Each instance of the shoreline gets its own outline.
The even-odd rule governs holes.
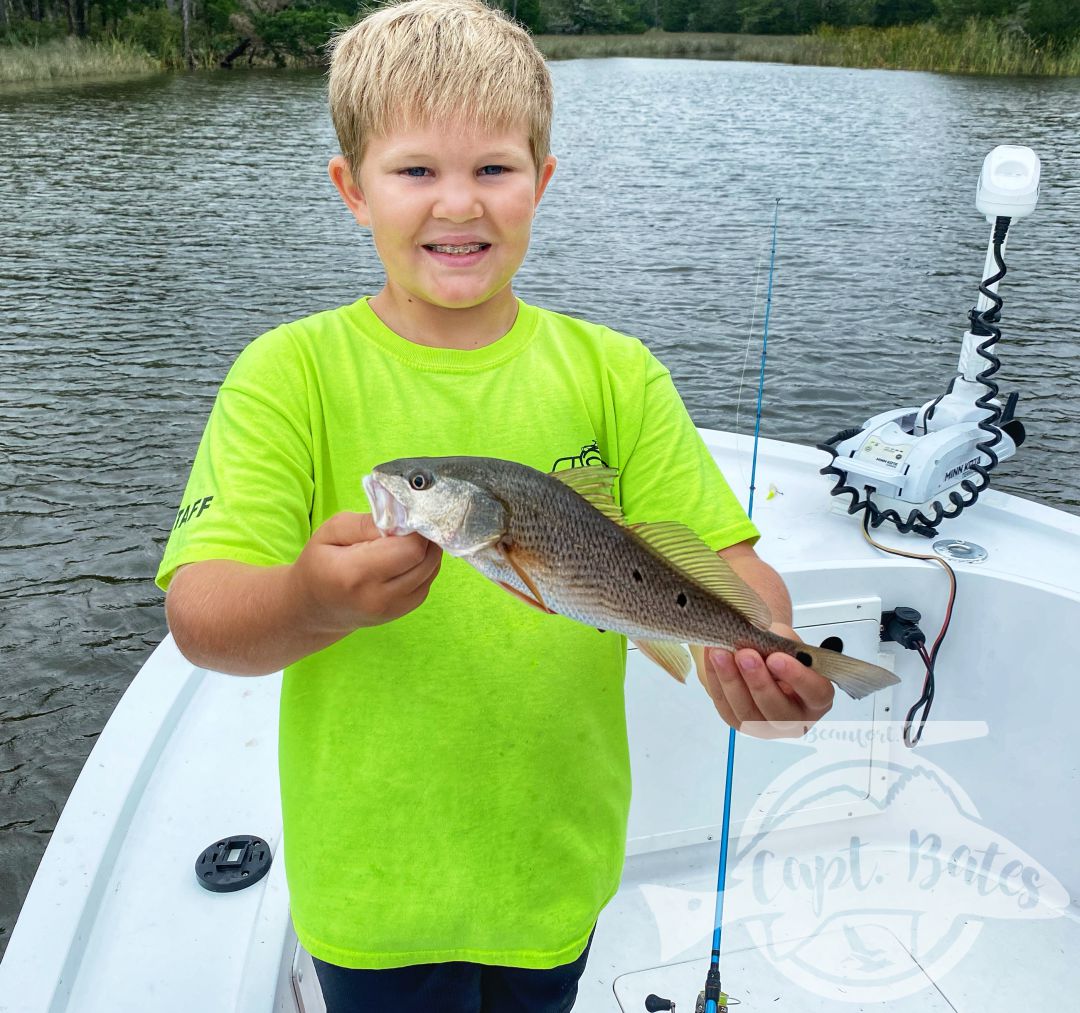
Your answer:
[[[31,89],[69,83],[97,83],[159,75],[166,69],[161,62],[139,47],[113,39],[101,41],[87,41],[68,37],[46,43],[25,45],[0,44],[0,87],[6,89]]]
[[[622,56],[712,59],[837,67],[853,69],[879,69],[994,76],[1033,76],[1056,77],[1080,76],[1080,40],[1057,50],[1040,47],[1023,34],[1003,32],[991,22],[972,20],[957,29],[947,32],[930,23],[884,28],[857,27],[845,29],[823,27],[808,35],[761,35],[718,33],[669,33],[653,30],[640,35],[534,36],[537,45],[549,60]]]
[[[1063,77],[1080,75],[1080,41],[1059,50],[1039,48],[1024,36],[1004,33],[988,22],[971,21],[957,31],[945,32],[930,24],[890,28],[821,29],[810,35],[793,36],[720,33],[671,33],[655,30],[635,35],[538,35],[533,38],[544,56],[551,61],[616,57],[683,58],[979,75]],[[0,45],[0,88],[38,88],[70,83],[96,83],[152,76],[180,69],[133,44],[117,40],[89,41],[67,38],[37,45]],[[317,62],[287,61],[286,70],[322,66]],[[210,54],[205,54],[201,70],[219,70]],[[274,69],[274,63],[264,60],[252,64],[255,69]]]

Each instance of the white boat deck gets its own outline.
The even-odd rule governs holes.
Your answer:
[[[854,519],[831,512],[818,451],[763,441],[754,518],[765,533],[758,551],[784,574],[797,605],[796,626],[808,641],[840,636],[846,652],[896,667],[903,684],[859,702],[839,697],[831,715],[806,740],[766,742],[738,736],[731,857],[721,970],[724,987],[748,1009],[802,1011],[863,1009],[980,1011],[1018,1005],[1043,1010],[1068,1009],[1080,990],[1080,813],[1080,753],[1074,737],[1080,690],[1071,644],[1080,620],[1080,519],[991,491],[942,534],[978,543],[990,552],[985,563],[958,565],[959,593],[952,631],[941,653],[932,722],[915,752],[902,746],[897,723],[918,696],[923,674],[915,656],[878,645],[879,611],[905,604],[921,609],[927,635],[936,634],[947,594],[943,572],[929,564],[883,556],[863,542]],[[53,836],[0,969],[0,1012],[319,1011],[317,986],[289,925],[276,768],[277,676],[244,680],[195,669],[178,654],[170,639],[161,645],[132,684],[92,752]],[[728,732],[695,679],[681,688],[633,651],[628,676],[628,708],[635,790],[623,887],[601,916],[576,1010],[641,1010],[650,991],[675,1000],[685,1013],[702,987],[710,946]],[[258,834],[272,846],[275,862],[265,880],[236,894],[212,894],[197,886],[192,868],[200,851],[223,835]],[[745,487],[749,469],[729,435],[705,433],[734,488]],[[878,536],[909,548],[916,540],[890,533]]]

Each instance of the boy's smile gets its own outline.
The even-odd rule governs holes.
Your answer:
[[[370,228],[387,276],[386,285],[370,303],[387,325],[409,340],[452,347],[476,347],[497,340],[512,326],[517,308],[510,282],[526,256],[535,209],[554,171],[555,159],[549,155],[537,173],[526,130],[488,131],[454,126],[405,128],[369,141],[355,182],[342,155],[330,160],[330,176],[359,223]]]

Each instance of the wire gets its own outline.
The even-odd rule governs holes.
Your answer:
[[[910,748],[914,747],[921,738],[927,717],[934,698],[935,689],[934,670],[934,661],[927,653],[924,644],[917,649],[926,666],[926,672],[921,696],[909,711],[905,719],[903,732],[905,744]],[[912,734],[911,727],[921,707],[922,712],[916,731]]]
[[[926,651],[925,644],[919,645],[917,649],[926,667],[921,696],[907,713],[903,732],[905,745],[912,749],[920,741],[935,693],[935,668],[937,657],[951,623],[957,590],[955,571],[947,561],[937,555],[916,553],[887,546],[875,540],[869,533],[870,516],[868,511],[863,514],[862,534],[871,545],[884,552],[909,558],[933,562],[941,566],[947,573],[949,580],[949,595],[942,626],[930,652]],[[918,724],[913,734],[912,727],[918,716]]]

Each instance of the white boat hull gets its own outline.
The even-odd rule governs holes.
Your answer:
[[[947,588],[939,567],[880,554],[863,542],[855,519],[831,511],[818,451],[763,440],[754,517],[765,534],[758,551],[784,575],[796,604],[795,626],[809,642],[840,636],[845,652],[895,667],[903,683],[858,703],[843,696],[809,739],[769,742],[738,736],[731,855],[721,969],[724,988],[752,1007],[785,1010],[986,1010],[1019,1003],[1033,1009],[1058,1009],[1080,990],[1080,808],[1076,806],[1080,761],[1075,735],[1080,693],[1073,645],[1080,619],[1080,518],[991,491],[943,532],[987,548],[985,562],[957,566],[959,590],[953,627],[941,652],[932,720],[917,751],[901,744],[898,723],[920,693],[923,672],[916,656],[877,643],[879,612],[902,604],[917,607],[931,636],[941,623]],[[276,764],[278,676],[245,680],[194,669],[168,639],[157,649],[127,691],[92,752],[53,834],[0,969],[0,1012],[317,1011],[322,1005],[308,957],[298,948],[288,916]],[[576,1009],[587,1011],[644,1010],[644,996],[653,991],[691,1010],[709,959],[728,734],[696,680],[681,688],[633,650],[628,671],[628,716],[635,786],[623,887],[601,917]],[[224,834],[261,834],[276,856],[267,878],[235,894],[214,894],[199,888],[192,871],[199,852]],[[749,440],[703,431],[734,489],[747,485]],[[926,552],[927,542],[891,534],[883,539]]]

